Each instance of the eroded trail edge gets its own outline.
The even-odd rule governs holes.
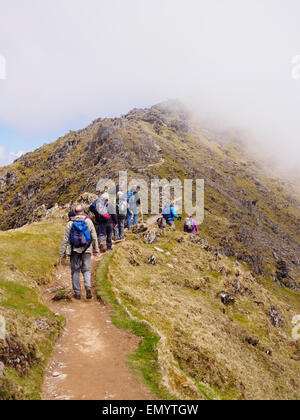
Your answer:
[[[96,292],[93,288],[93,300],[87,301],[83,292],[82,301],[68,301],[53,302],[53,286],[60,286],[70,289],[70,266],[60,266],[53,282],[42,290],[45,302],[52,311],[66,316],[66,326],[62,335],[56,344],[53,354],[46,371],[42,394],[42,400],[151,400],[155,398],[139,380],[127,365],[127,358],[138,346],[139,339],[133,335],[112,325],[110,308],[99,303],[96,298]],[[93,284],[94,282],[94,274],[97,263],[93,260]]]

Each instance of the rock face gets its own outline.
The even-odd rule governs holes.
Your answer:
[[[150,244],[152,244],[156,242],[158,235],[157,230],[156,228],[152,228],[154,229],[150,229],[144,236],[144,239],[145,243]]]
[[[284,279],[289,278],[289,272],[288,270],[286,261],[285,261],[281,259],[281,260],[278,261],[276,267],[277,265],[277,269],[276,276],[279,281],[280,281]]]
[[[45,216],[57,204],[61,207],[67,206],[81,196],[80,202],[87,206],[96,198],[96,186],[100,178],[111,179],[118,183],[119,170],[128,170],[129,181],[137,177],[148,183],[152,178],[177,179],[205,179],[205,222],[200,228],[206,238],[197,238],[192,240],[208,239],[209,243],[207,250],[214,249],[221,254],[246,262],[255,274],[266,277],[271,274],[279,285],[299,290],[300,267],[298,257],[300,253],[300,200],[292,185],[278,178],[268,176],[243,147],[242,140],[228,132],[197,124],[181,104],[177,102],[169,102],[154,106],[149,109],[135,109],[120,118],[98,119],[86,128],[76,132],[72,131],[58,140],[22,157],[9,166],[0,169],[0,229],[4,230],[19,227]],[[91,194],[83,196],[84,191]],[[155,199],[160,199],[160,193]]]
[[[0,361],[0,378],[4,378],[4,370],[5,366],[3,362]]]
[[[273,326],[277,328],[279,328],[283,326],[283,321],[280,312],[274,307],[272,307],[269,314],[270,316],[271,321]]]

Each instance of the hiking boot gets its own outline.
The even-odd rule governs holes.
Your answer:
[[[74,296],[75,299],[80,300],[81,299],[81,295],[77,293],[75,293]]]
[[[104,244],[101,244],[100,247],[100,251],[101,253],[105,253],[106,252],[106,248]]]
[[[86,290],[86,297],[88,300],[92,299],[92,292],[90,288],[89,288],[87,289]]]

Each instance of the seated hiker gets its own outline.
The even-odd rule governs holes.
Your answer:
[[[117,195],[116,205],[116,209],[118,225],[117,224],[115,235],[115,240],[124,240],[124,233],[126,214],[127,216],[128,205],[125,194],[124,193],[120,191]]]
[[[127,226],[129,230],[132,224],[132,215],[133,217],[133,225],[136,225],[138,221],[139,208],[138,207],[141,203],[140,194],[139,196],[140,189],[139,185],[127,192],[127,201],[128,205],[127,212]]]
[[[164,230],[166,228],[167,222],[166,224],[166,219],[162,216],[158,218],[157,221],[157,222],[159,229]]]
[[[80,271],[81,271],[84,277],[84,281],[87,299],[92,299],[91,282],[91,254],[98,255],[99,251],[97,235],[92,221],[85,216],[83,207],[79,205],[75,209],[75,216],[68,223],[66,227],[60,253],[60,255],[62,262],[66,262],[66,256],[70,255],[72,278],[72,283],[74,292],[74,296],[77,300],[81,298]]]
[[[172,227],[175,227],[175,218],[181,220],[181,218],[180,216],[176,214],[174,205],[175,205],[174,201],[170,201],[172,202],[168,205],[166,205],[163,211],[163,216],[166,221],[167,224]]]
[[[112,241],[113,229],[118,225],[118,221],[116,213],[116,209],[112,201],[110,201],[109,194],[106,192],[98,199],[95,205],[96,209],[97,217],[99,225],[99,238],[101,251],[105,251],[105,240],[106,242],[106,246],[107,250],[112,250]]]
[[[191,215],[188,215],[185,221],[184,228],[184,232],[189,233],[193,233],[198,232],[198,227],[196,222],[192,217]]]

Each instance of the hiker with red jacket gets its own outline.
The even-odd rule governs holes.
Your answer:
[[[112,238],[114,227],[118,226],[118,221],[114,204],[110,200],[109,195],[106,191],[95,203],[94,202],[90,208],[91,212],[95,208],[94,214],[96,215],[99,225],[98,231],[99,237],[100,247],[101,251],[105,251],[105,240],[106,242],[107,251],[112,249]]]
[[[98,255],[99,251],[97,235],[95,228],[91,220],[85,215],[83,207],[80,205],[75,208],[75,216],[67,224],[60,252],[62,263],[66,263],[66,257],[70,255],[72,278],[72,283],[74,292],[74,296],[77,300],[81,298],[80,271],[81,271],[84,277],[84,281],[87,299],[92,299],[91,282],[91,254]]]

